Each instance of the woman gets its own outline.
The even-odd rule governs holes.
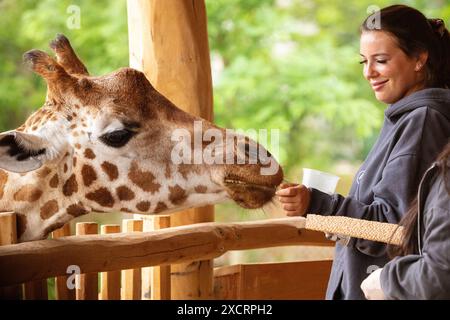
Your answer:
[[[404,228],[404,238],[401,246],[391,248],[390,255],[397,256],[382,268],[378,269],[362,282],[361,287],[367,299],[450,299],[450,152],[450,142],[439,158],[425,174],[420,184],[417,199],[400,223]]]
[[[342,215],[381,222],[398,223],[416,192],[422,175],[446,143],[450,135],[450,64],[450,35],[441,19],[428,19],[416,9],[401,5],[394,5],[378,11],[380,24],[379,28],[369,23],[373,17],[368,17],[361,27],[360,46],[364,76],[370,84],[378,100],[388,104],[382,129],[377,141],[356,176],[348,196],[344,197],[338,194],[330,195],[315,189],[309,189],[302,185],[283,185],[277,193],[286,214],[290,216],[311,213],[326,215]],[[358,239],[352,239],[345,247],[337,242],[334,260],[327,291],[327,299],[364,299],[364,295],[360,288],[360,284],[374,268],[381,267],[388,262],[385,246],[379,243]]]

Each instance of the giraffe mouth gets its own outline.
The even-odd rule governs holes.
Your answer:
[[[275,186],[271,187],[263,185],[247,182],[241,180],[229,179],[225,179],[224,181],[227,186],[229,187],[233,187],[237,186],[242,187],[253,188],[258,189],[262,191],[273,192],[271,191],[275,192],[276,188]]]
[[[276,186],[270,186],[253,182],[245,181],[240,179],[232,178],[227,178],[223,180],[227,192],[231,199],[235,202],[240,206],[247,209],[255,209],[260,208],[270,201],[275,196]]]

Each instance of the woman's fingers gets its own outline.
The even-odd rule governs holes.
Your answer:
[[[276,195],[281,196],[294,196],[298,194],[299,190],[299,186],[297,185],[298,186],[289,187],[276,191]]]
[[[282,205],[283,210],[287,216],[293,216],[304,215],[309,205],[310,200],[310,196],[308,188],[303,185],[294,185],[296,186],[291,186],[281,189],[276,192],[278,199]]]
[[[279,196],[278,199],[281,203],[296,203],[300,202],[300,198],[296,196]]]
[[[282,182],[279,187],[279,188],[283,189],[289,187],[297,186],[300,184],[296,183],[286,182]]]
[[[300,216],[300,212],[298,211],[285,211],[285,214],[288,216]]]
[[[298,211],[299,207],[300,209],[300,204],[298,203],[293,203],[291,204],[283,204],[283,209],[286,211]]]

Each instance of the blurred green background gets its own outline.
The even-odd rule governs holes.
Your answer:
[[[383,111],[386,106],[376,101],[372,92],[362,75],[362,67],[359,63],[359,25],[369,13],[368,8],[374,5],[380,7],[400,3],[416,7],[430,17],[440,17],[450,24],[450,1],[444,0],[376,1],[372,0],[206,0],[214,89],[215,122],[223,127],[247,129],[278,129],[280,133],[279,159],[289,181],[301,181],[301,167],[309,167],[332,172],[342,177],[337,192],[347,194],[354,173],[367,154],[375,140],[383,120]],[[48,43],[58,32],[67,35],[92,75],[100,75],[128,65],[128,44],[126,0],[89,0],[0,0],[0,132],[16,128],[35,110],[43,104],[46,88],[42,80],[27,69],[22,62],[22,54],[33,48],[48,50]],[[308,259],[303,248],[249,250],[248,252],[227,254],[220,259],[229,262],[251,262],[265,260]],[[217,221],[232,221],[268,218],[279,214],[268,210],[244,211],[233,205],[220,205],[216,207]],[[80,28],[69,29],[67,23],[73,15],[73,4],[80,9]],[[323,256],[331,256],[331,249],[325,249]],[[102,222],[108,220],[103,216],[94,218]],[[80,219],[93,219],[89,216]]]

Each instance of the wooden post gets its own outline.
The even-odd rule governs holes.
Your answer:
[[[100,300],[120,300],[121,286],[121,270],[105,272],[101,272],[101,283]],[[101,225],[101,234],[105,234],[120,233],[120,225]]]
[[[0,246],[3,245],[13,244],[17,242],[17,232],[16,217],[15,213],[11,212],[7,212],[3,213],[0,213]],[[0,300],[18,300],[22,298],[22,285],[12,285],[14,286],[0,287]]]
[[[144,72],[154,87],[180,108],[187,112],[211,121],[213,117],[213,107],[212,86],[207,27],[206,10],[204,0],[187,1],[171,0],[128,0],[128,17],[130,56],[130,66]],[[172,265],[171,293],[172,299],[209,299],[213,297],[213,271],[211,259],[187,264]],[[193,209],[174,214],[171,220],[171,226],[177,226],[185,224],[214,221],[214,206],[208,206],[201,208]]]
[[[151,300],[171,300],[171,265],[166,266],[157,266],[152,268],[151,289]],[[165,216],[154,216],[153,230],[157,230],[171,227],[170,226],[170,216],[169,215]]]
[[[77,282],[81,286],[76,289],[76,300],[98,300],[98,273],[94,272],[75,276],[80,278]],[[85,235],[98,234],[98,224],[91,222],[85,222],[81,223],[76,223],[76,235],[80,236]],[[80,266],[82,272],[82,266]]]
[[[128,269],[122,271],[122,300],[137,300],[141,299],[141,268],[135,269]],[[143,220],[128,219],[124,219],[122,227],[123,231],[128,233],[131,232],[143,232]]]
[[[55,277],[55,292],[57,300],[75,300],[76,296],[75,289],[68,289],[67,282],[68,276]],[[63,227],[52,232],[52,238],[55,239],[63,237],[71,236],[70,223],[66,223]]]

